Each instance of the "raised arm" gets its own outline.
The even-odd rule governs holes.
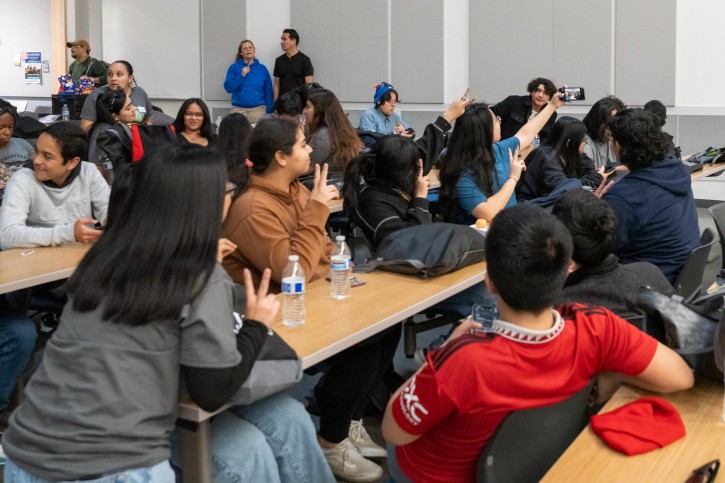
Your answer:
[[[540,111],[535,117],[527,122],[515,135],[519,140],[521,146],[529,146],[535,137],[542,129],[551,116],[553,115],[558,108],[565,104],[561,93],[557,91],[545,108]]]

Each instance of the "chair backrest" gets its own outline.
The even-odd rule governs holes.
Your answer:
[[[722,268],[725,268],[725,202],[709,207],[708,210],[714,220],[719,236],[722,253]]]
[[[702,287],[702,279],[712,245],[716,242],[714,234],[710,228],[706,228],[701,235],[700,246],[694,249],[690,254],[675,282],[674,287],[677,294],[683,297],[686,303],[697,297]]]
[[[589,384],[569,398],[559,403],[553,405],[516,411],[506,417],[487,444],[479,460],[477,481],[481,483],[526,483],[539,481],[586,426],[589,419],[587,402],[595,381],[594,378]]]

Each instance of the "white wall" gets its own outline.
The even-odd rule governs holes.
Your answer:
[[[201,86],[200,5],[198,0],[153,1],[143,0],[103,0],[102,13],[104,60],[110,62],[121,59],[129,61],[132,65],[138,82],[151,98],[182,99],[201,96]]]
[[[725,36],[721,25],[725,17],[725,2],[721,0],[677,0],[676,42],[676,79],[675,102],[676,106],[710,106],[725,107]],[[725,113],[719,109],[719,114]]]
[[[282,32],[285,28],[295,28],[291,23],[291,0],[247,0],[247,13],[246,38],[250,39],[255,43],[256,55],[260,62],[266,66],[272,76],[275,58],[283,53],[280,46],[280,39]],[[303,45],[306,39],[302,38]]]
[[[58,81],[49,73],[42,73],[42,84],[26,84],[24,77],[24,65],[19,67],[14,66],[14,56],[24,51],[42,51],[42,60],[50,61],[51,49],[50,16],[50,0],[28,0],[18,1],[4,0],[3,5],[2,26],[0,26],[0,97],[47,97],[58,90]]]

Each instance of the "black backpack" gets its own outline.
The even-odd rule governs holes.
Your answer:
[[[485,260],[485,236],[475,229],[468,226],[446,223],[430,223],[407,228],[391,233],[382,240],[373,258],[367,260],[366,264],[355,268],[354,272],[369,272],[377,268],[388,271],[419,276],[423,278],[439,276]]]

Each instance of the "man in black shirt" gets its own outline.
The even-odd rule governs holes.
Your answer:
[[[274,79],[274,99],[276,100],[280,95],[293,90],[300,86],[314,82],[314,71],[310,58],[298,50],[299,36],[295,29],[284,29],[281,38],[281,48],[285,53],[276,59],[273,73]]]

